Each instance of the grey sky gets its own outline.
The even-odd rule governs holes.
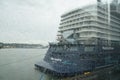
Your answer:
[[[30,43],[43,43],[53,41],[55,41],[59,25],[60,21],[60,16],[65,12],[75,8],[83,6],[89,4],[95,3],[96,0],[0,0],[0,42],[17,42],[21,43],[25,42]]]

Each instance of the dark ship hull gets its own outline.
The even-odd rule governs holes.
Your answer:
[[[120,46],[109,46],[95,45],[91,45],[75,44],[51,44],[43,61],[40,62],[34,65],[44,72],[51,73],[54,75],[63,76],[70,76],[78,74],[82,74],[86,72],[91,72],[97,69],[100,69],[112,66],[115,66],[120,64],[120,50],[119,48]]]

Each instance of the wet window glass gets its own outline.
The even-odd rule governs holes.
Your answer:
[[[120,0],[0,0],[0,80],[120,80]]]

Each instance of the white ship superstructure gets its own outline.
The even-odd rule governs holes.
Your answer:
[[[107,45],[109,41],[112,45],[112,43],[120,42],[120,11],[120,5],[116,0],[114,1],[113,1],[110,7],[111,8],[109,11],[108,6],[108,4],[103,4],[100,2],[99,1],[97,5],[90,5],[85,7],[79,8],[63,14],[61,17],[62,18],[61,21],[59,29],[60,29],[59,32],[61,33],[65,40],[69,41],[73,42],[72,41],[76,40],[78,43],[83,44],[96,44],[100,41],[97,40],[101,39],[102,43]],[[109,12],[110,10],[110,14],[108,14]]]

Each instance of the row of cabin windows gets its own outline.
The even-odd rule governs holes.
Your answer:
[[[65,26],[61,26],[61,28],[70,27],[79,26],[91,24],[96,24],[96,21],[81,21],[83,22],[79,22],[71,24]]]
[[[96,16],[90,15],[86,16],[82,17],[84,16],[81,17],[69,20],[66,21],[61,23],[60,25],[67,24],[73,22],[84,20],[91,19],[96,19]]]
[[[96,11],[94,10],[91,11],[90,9],[89,11],[79,12],[81,13],[74,14],[71,16],[63,19],[60,21],[64,21],[69,20],[69,19],[78,17],[88,15],[92,15],[96,14]]]

